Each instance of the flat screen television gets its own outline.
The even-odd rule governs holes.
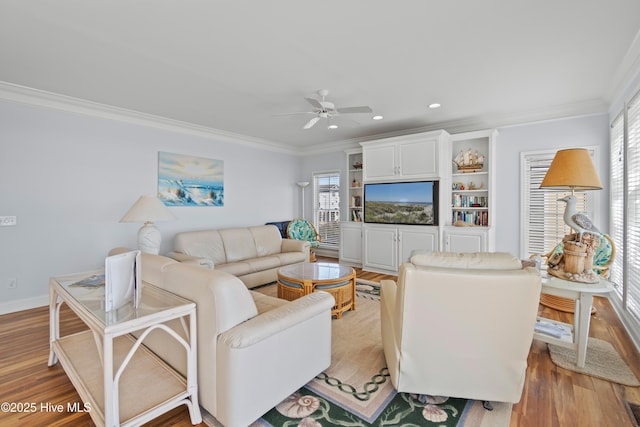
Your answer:
[[[419,225],[438,225],[438,181],[421,181],[417,182],[379,183],[364,185],[364,223],[370,223]]]

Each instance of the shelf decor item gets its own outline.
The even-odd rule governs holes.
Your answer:
[[[477,151],[473,152],[470,147],[465,151],[461,150],[458,154],[453,160],[459,172],[463,173],[470,172],[477,172],[483,169],[484,165],[485,156]]]
[[[595,283],[599,282],[599,277],[593,270],[593,258],[595,250],[600,246],[600,238],[602,234],[593,224],[586,214],[576,212],[576,203],[575,190],[587,190],[602,189],[602,185],[597,173],[592,159],[587,149],[578,148],[561,150],[557,152],[539,188],[552,188],[567,189],[571,190],[571,195],[558,199],[567,204],[563,217],[565,224],[573,231],[563,238],[563,255],[557,264],[548,266],[548,273],[557,277],[567,280],[585,283]]]

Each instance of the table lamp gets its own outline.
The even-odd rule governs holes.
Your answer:
[[[549,188],[570,189],[573,195],[576,190],[586,190],[603,189],[602,184],[598,176],[592,159],[587,149],[578,148],[572,149],[559,150],[556,154],[539,188]]]
[[[144,224],[138,232],[138,248],[143,252],[154,254],[158,254],[160,249],[161,237],[160,231],[153,225],[154,221],[164,221],[177,219],[173,213],[156,197],[151,195],[142,195],[134,204],[121,219],[120,222],[143,222]]]
[[[564,251],[560,252],[554,249],[547,260],[548,272],[555,276],[568,280],[591,283],[599,280],[592,269],[594,250],[600,242],[600,232],[595,228],[586,214],[576,212],[575,199],[575,190],[589,190],[602,189],[602,184],[599,178],[589,151],[581,148],[558,150],[539,188],[569,189],[572,195],[558,200],[567,203],[563,217],[566,224],[573,230],[574,234],[566,235],[562,242]],[[587,240],[583,238],[585,234],[592,234]]]

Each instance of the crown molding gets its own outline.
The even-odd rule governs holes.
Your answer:
[[[233,143],[238,143],[257,148],[280,152],[288,154],[300,154],[289,146],[264,139],[256,138],[212,128],[135,111],[58,94],[0,81],[0,99],[13,102],[100,118],[156,128],[162,130],[177,132],[219,141]]]
[[[437,130],[445,130],[451,134],[494,128],[513,126],[572,117],[608,113],[609,106],[602,100],[593,100],[524,112],[482,115],[474,117],[432,123],[425,126],[400,130],[304,147],[296,147],[264,139],[252,137],[135,111],[35,89],[0,81],[0,99],[29,105],[124,122],[211,139],[218,141],[245,145],[255,148],[264,149],[291,155],[303,156],[344,150],[359,147],[359,143],[379,139],[402,136]]]

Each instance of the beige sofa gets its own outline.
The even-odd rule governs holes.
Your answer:
[[[478,253],[472,254],[430,253],[412,256],[411,262],[401,265],[397,286],[393,281],[381,281],[381,317],[383,348],[392,383],[398,391],[403,392],[465,398],[486,401],[519,402],[524,385],[528,354],[532,342],[541,287],[540,273],[533,268],[522,268],[520,259],[505,253]]]
[[[216,230],[206,230],[177,233],[174,239],[174,251],[169,253],[168,256],[182,262],[187,262],[229,273],[239,278],[249,288],[277,281],[277,271],[280,267],[309,261],[310,242],[287,239],[283,239],[278,229],[273,225],[263,225],[241,228],[232,228]]]
[[[236,277],[221,271],[205,269],[179,262],[166,257],[142,253],[142,280],[188,299],[196,303],[197,331],[198,387],[200,405],[226,427],[246,427],[328,367],[331,360],[331,309],[335,300],[326,292],[317,292],[290,302],[251,291]],[[186,376],[186,358],[184,349],[178,345],[167,345],[167,332],[156,329],[145,338],[144,344]],[[179,320],[168,325],[184,338],[186,332]],[[113,249],[110,254],[125,252],[126,248]]]

